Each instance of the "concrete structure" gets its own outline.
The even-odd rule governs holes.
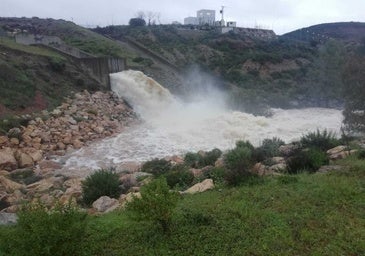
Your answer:
[[[15,35],[15,41],[18,43],[26,45],[34,45],[38,44],[46,46],[61,52],[68,55],[72,56],[76,58],[85,58],[94,57],[94,56],[79,49],[78,48],[67,45],[58,37],[54,36],[37,35],[22,33],[20,33]]]
[[[199,24],[198,19],[197,17],[187,17],[185,18],[184,19],[184,25],[197,25]]]
[[[213,26],[215,23],[215,10],[211,10],[204,9],[197,11],[197,17],[199,25],[205,25],[207,24]]]
[[[230,21],[228,22],[227,23],[227,27],[236,27],[237,25],[238,24],[234,21]]]
[[[221,33],[223,33],[221,34],[227,33],[231,31],[234,31],[234,28],[232,27],[222,27],[220,28],[219,28]]]
[[[102,57],[98,58],[81,58],[77,60],[78,64],[89,70],[90,74],[96,78],[102,85],[108,89],[110,89],[110,79],[109,74],[119,72],[126,69],[126,62],[125,60],[120,58],[106,57]]]
[[[112,73],[119,72],[126,69],[126,63],[125,59],[110,57],[96,57],[79,49],[75,47],[70,46],[66,44],[59,38],[55,36],[36,35],[30,34],[20,33],[15,35],[16,42],[21,44],[28,45],[38,45],[55,50],[63,54],[73,58],[77,63],[85,69],[89,71],[91,76],[95,78],[101,85],[104,89],[110,89],[110,83],[109,74]]]
[[[58,37],[54,36],[47,36],[35,35],[31,34],[19,33],[20,34],[16,34],[15,37],[16,42],[24,45],[43,44],[48,45],[54,44],[52,45],[62,44],[62,40]]]

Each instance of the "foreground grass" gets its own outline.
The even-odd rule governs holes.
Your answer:
[[[85,255],[365,255],[365,162],[352,157],[342,162],[345,170],[324,174],[304,174],[272,178],[254,181],[236,188],[222,188],[196,195],[184,196],[178,206],[170,234],[165,234],[156,226],[149,222],[133,222],[127,212],[115,212],[99,217],[90,217],[87,228],[87,235],[85,241]],[[0,234],[4,235],[10,228],[1,228]]]

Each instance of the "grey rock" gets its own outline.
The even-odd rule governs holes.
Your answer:
[[[14,213],[10,213],[0,212],[0,225],[13,225],[17,223],[17,219],[18,219],[17,215]]]

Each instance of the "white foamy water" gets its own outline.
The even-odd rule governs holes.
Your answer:
[[[219,93],[208,93],[189,103],[182,103],[175,99],[167,90],[150,78],[146,77],[143,73],[135,71],[124,71],[119,73],[111,74],[112,90],[127,99],[145,122],[126,129],[119,135],[92,144],[65,157],[65,171],[70,172],[75,172],[83,170],[83,176],[98,168],[111,166],[129,162],[140,162],[156,158],[183,154],[189,151],[208,150],[215,148],[224,150],[234,147],[236,140],[248,140],[257,146],[266,138],[278,137],[287,142],[297,139],[305,133],[319,129],[327,129],[338,133],[341,125],[342,117],[341,111],[332,109],[316,108],[284,110],[273,108],[273,117],[256,117],[250,114],[228,110],[224,105],[224,101]]]

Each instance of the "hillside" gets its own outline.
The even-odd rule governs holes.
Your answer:
[[[357,22],[340,22],[338,23],[331,23],[321,24],[299,29],[286,34],[282,35],[282,38],[304,41],[315,43],[324,42],[330,39],[334,39],[339,40],[345,43],[353,43],[358,44],[365,41],[365,23]]]
[[[69,95],[71,91],[77,91],[85,89],[92,90],[97,90],[99,87],[98,83],[90,76],[88,72],[77,65],[73,60],[68,58],[48,49],[34,46],[27,46],[16,44],[12,39],[2,38],[0,42],[0,84],[1,88],[0,93],[0,116],[13,113],[30,113],[36,110],[40,110],[54,107],[62,101],[63,97]]]
[[[96,82],[70,58],[48,49],[36,47],[25,47],[17,45],[7,35],[22,32],[44,35],[57,36],[69,45],[96,56],[114,56],[126,59],[128,68],[141,70],[174,92],[181,94],[192,88],[197,88],[195,83],[184,88],[182,84],[189,84],[197,74],[203,74],[201,81],[215,80],[219,86],[228,92],[232,108],[264,115],[268,106],[284,108],[299,107],[341,107],[343,103],[341,77],[343,67],[349,47],[340,41],[332,39],[322,43],[293,40],[288,34],[278,38],[261,36],[265,31],[253,30],[249,33],[243,32],[222,34],[212,30],[192,30],[188,28],[168,25],[138,27],[124,26],[113,26],[91,30],[83,28],[71,22],[62,20],[31,18],[0,18],[0,46],[4,54],[0,55],[1,64],[7,72],[0,73],[0,80],[3,88],[1,97],[2,113],[12,111],[20,112],[24,109],[32,110],[35,94],[47,100],[45,106],[52,107],[58,102],[71,90],[98,89]],[[340,23],[336,25],[320,25],[312,27],[333,38],[340,38],[348,40],[360,40],[359,29],[363,29],[363,23]]]
[[[30,18],[0,18],[0,120],[7,120],[8,123],[0,122],[0,132],[4,132],[13,125],[17,125],[22,120],[13,120],[13,115],[26,114],[46,109],[52,109],[63,101],[64,97],[85,89],[92,91],[103,89],[101,85],[84,65],[80,65],[77,59],[54,50],[39,45],[31,46],[22,45],[15,42],[14,35],[20,33],[45,35],[58,37],[69,46],[82,50],[95,56],[111,56],[124,58],[128,61],[135,56],[113,41],[67,21],[61,20]]]
[[[340,43],[332,42],[322,45],[312,45],[306,42],[301,42],[284,38],[267,38],[260,36],[261,31],[249,34],[239,32],[222,34],[216,31],[194,30],[182,27],[166,25],[164,26],[136,27],[124,26],[113,26],[95,29],[94,31],[114,39],[128,42],[132,40],[143,45],[151,51],[161,55],[171,63],[183,70],[190,70],[192,65],[198,65],[203,70],[218,79],[225,81],[224,86],[232,93],[232,107],[252,112],[262,113],[261,108],[268,105],[275,107],[287,108],[294,107],[340,107],[342,103],[337,88],[327,88],[334,81],[338,81],[338,76],[328,77],[326,65],[332,66],[328,69],[334,69],[341,73],[338,61],[334,60],[335,56],[343,57]],[[336,55],[332,56],[329,51],[335,51]]]

